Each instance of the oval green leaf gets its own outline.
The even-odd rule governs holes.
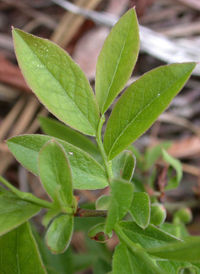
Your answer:
[[[96,210],[108,210],[110,205],[110,195],[105,195],[101,196],[97,199],[95,204]]]
[[[31,35],[18,29],[13,29],[13,36],[16,54],[20,68],[27,83],[39,99],[46,107],[51,112],[59,119],[71,127],[77,129],[85,134],[95,136],[99,120],[99,112],[97,103],[91,87],[85,75],[81,69],[63,49],[48,40]]]
[[[158,117],[168,106],[174,97],[181,89],[188,79],[196,64],[194,63],[184,63],[182,64],[175,64],[159,67],[145,74],[132,84],[121,97],[115,106],[109,119],[106,129],[104,139],[104,145],[108,160],[112,159],[126,148],[146,131],[155,121]]]
[[[5,235],[0,237],[0,273],[5,274],[9,274],[13,273],[18,274],[47,274],[42,261],[35,241],[28,223],[24,223],[24,224],[13,230]]]
[[[128,80],[136,63],[139,51],[139,32],[137,19],[136,14],[134,9],[130,9],[116,24],[111,31],[108,36],[104,43],[103,47],[100,53],[97,61],[96,76],[95,89],[98,103],[102,114],[105,112],[118,94],[124,87]]]
[[[38,162],[39,175],[43,186],[53,201],[57,190],[59,186],[59,195],[62,202],[66,205],[71,206],[73,198],[73,186],[71,170],[67,156],[63,148],[58,142],[53,139],[46,143],[42,148],[39,153]]]
[[[67,156],[71,167],[73,183],[75,189],[98,189],[106,187],[108,185],[107,176],[104,170],[100,164],[95,161],[92,157],[83,151],[76,147],[68,143],[58,139],[55,140],[62,145]],[[37,161],[40,149],[50,140],[53,138],[49,136],[39,135],[23,135],[11,138],[7,140],[7,144],[10,150],[16,159],[27,169],[33,173],[38,176],[39,174]],[[26,156],[29,155],[29,157]]]
[[[21,200],[18,196],[11,192],[4,190],[0,190],[0,235],[2,235],[17,227],[35,215],[39,212],[41,208],[37,205],[27,201]]]
[[[110,204],[109,206],[108,215],[106,220],[105,233],[109,233],[119,221],[121,221],[128,211],[132,200],[134,187],[133,184],[127,181],[118,179],[112,179],[110,184],[111,190]]]
[[[144,192],[135,192],[130,206],[129,211],[132,216],[137,224],[142,228],[144,229],[148,226],[150,219],[150,199],[148,194]]]
[[[40,124],[42,129],[45,134],[49,135],[67,142],[81,149],[89,154],[97,160],[101,159],[101,155],[99,150],[97,146],[89,138],[77,131],[73,129],[54,119],[47,117],[40,116],[39,119]]]
[[[49,248],[51,252],[56,254],[63,253],[68,247],[70,243],[73,232],[74,221],[74,217],[70,215],[65,214],[55,219],[50,226],[46,234],[45,238],[47,247]]]

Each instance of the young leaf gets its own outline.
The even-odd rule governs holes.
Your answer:
[[[45,189],[53,201],[54,199],[55,195],[55,191],[59,185],[60,187],[60,198],[62,202],[66,205],[71,206],[73,199],[73,186],[71,170],[67,156],[63,148],[58,142],[53,139],[46,143],[42,148],[39,153],[38,162],[38,166],[40,179]]]
[[[110,205],[110,196],[108,195],[102,195],[104,196],[100,196],[96,201],[96,204],[95,205],[97,210],[108,210]]]
[[[191,237],[190,239],[185,242],[174,243],[153,248],[149,248],[145,250],[150,254],[159,258],[166,259],[174,261],[183,262],[197,263],[200,262],[200,237]]]
[[[109,233],[120,220],[125,216],[129,209],[132,200],[133,194],[133,188],[134,190],[133,184],[123,180],[117,179],[112,179],[110,184],[111,190],[111,195],[109,208],[108,215],[106,220],[105,233]]]
[[[136,159],[132,151],[128,150],[121,153],[114,159],[112,165],[114,177],[119,178],[121,178],[128,181],[131,180],[132,177],[135,169],[136,163]]]
[[[148,226],[150,218],[150,199],[148,194],[144,192],[135,192],[130,206],[129,211],[132,216],[137,224],[142,228],[144,229]]]
[[[0,273],[9,274],[13,273],[20,274],[47,274],[40,256],[36,243],[34,239],[28,223],[24,223],[24,224],[15,229],[8,233],[0,237]]]
[[[49,135],[67,142],[81,149],[89,154],[97,160],[98,160],[102,157],[98,148],[89,138],[77,131],[69,127],[54,119],[47,117],[39,116],[39,120],[41,127],[45,134]]]
[[[170,178],[166,187],[165,186],[165,190],[169,190],[178,187],[179,184],[182,178],[183,173],[182,170],[182,166],[180,161],[174,158],[166,152],[163,148],[162,153],[164,161],[168,163],[170,165],[169,176]],[[171,177],[172,169],[175,169],[176,173],[176,175]]]
[[[126,221],[122,221],[118,224],[124,233],[132,242],[137,243],[138,243],[144,248],[154,247],[166,245],[168,243],[180,242],[181,241],[177,238],[159,229],[152,225],[149,225],[145,230],[138,226],[135,222]]]
[[[154,262],[147,254],[142,252],[134,253],[128,249],[128,247],[122,244],[119,244],[116,248],[114,253],[113,262],[113,269],[112,274],[126,274],[130,273],[141,274],[165,274],[167,273],[158,268]]]
[[[41,208],[37,205],[27,201],[21,200],[18,196],[11,192],[5,190],[1,191],[0,189],[0,235],[2,235],[17,227],[35,215],[39,212]]]
[[[51,252],[57,254],[62,253],[68,248],[73,232],[74,217],[70,215],[65,214],[53,220],[53,221],[48,230],[45,238],[47,247],[49,248]]]
[[[159,67],[145,74],[132,84],[121,97],[115,106],[109,119],[106,129],[104,139],[104,145],[108,160],[112,159],[126,148],[148,129],[158,117],[168,106],[171,101],[174,97],[181,89],[188,79],[196,64],[194,63],[184,63],[182,64],[175,64]]]
[[[103,188],[108,185],[107,176],[104,170],[100,164],[96,162],[93,158],[83,151],[72,145],[61,140],[57,139],[56,140],[63,148],[68,157],[71,168],[74,187],[76,189],[94,189]],[[49,136],[39,135],[23,135],[21,136],[14,137],[7,140],[7,144],[10,150],[14,156],[23,166],[36,175],[39,175],[37,161],[40,149],[50,140],[53,138]],[[29,155],[29,157],[26,156]]]
[[[94,239],[96,241],[101,242],[105,242],[110,238],[112,237],[113,233],[112,231],[107,234],[105,232],[105,221],[104,223],[100,223],[91,228],[88,232],[88,234],[89,238]],[[98,237],[100,237],[103,236],[105,237],[102,239]]]
[[[59,119],[71,127],[77,129],[85,134],[95,136],[99,120],[99,112],[97,103],[91,87],[84,73],[80,68],[63,49],[48,40],[37,37],[24,32],[18,29],[13,29],[13,35],[15,50],[19,65],[27,83],[39,99],[46,107],[51,112]]]
[[[134,9],[130,9],[116,24],[111,31],[108,36],[99,55],[97,63],[96,74],[96,80],[95,87],[97,99],[100,109],[102,115],[108,108],[118,94],[124,87],[130,76],[137,60],[138,55],[139,51],[139,32],[137,19],[136,14]]]
[[[163,224],[166,218],[166,214],[167,215],[165,207],[161,204],[157,203],[151,205],[151,212],[150,223],[156,226],[159,226]]]

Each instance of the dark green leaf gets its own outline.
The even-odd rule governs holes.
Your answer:
[[[53,220],[53,221],[48,230],[45,238],[47,247],[49,248],[51,252],[56,254],[61,253],[63,253],[68,247],[70,243],[73,232],[73,228],[74,218],[73,216],[67,215],[65,214]]]
[[[107,272],[112,270],[111,265],[109,264],[104,260],[100,258],[98,259],[97,259],[94,265],[94,274],[103,274],[107,273]]]
[[[81,149],[86,152],[92,156],[97,160],[101,159],[101,155],[99,150],[97,146],[87,137],[79,132],[72,129],[72,128],[68,127],[60,122],[48,117],[44,117],[40,116],[39,119],[41,127],[45,134],[49,135],[67,142]]]
[[[167,186],[166,185],[165,190],[169,190],[178,187],[179,184],[182,178],[183,173],[182,170],[182,166],[180,161],[174,158],[170,155],[163,149],[162,152],[163,157],[164,161],[168,163],[170,166],[168,174],[169,176],[169,180]],[[175,169],[176,173],[176,175],[175,176],[171,176],[172,170]]]
[[[149,225],[145,230],[138,226],[135,222],[127,221],[123,221],[119,223],[119,225],[124,233],[132,242],[137,243],[138,243],[144,248],[154,247],[166,245],[168,243],[179,242],[181,241],[177,238],[159,229],[152,225]]]
[[[121,153],[115,158],[114,159],[112,165],[114,177],[119,178],[121,178],[128,181],[131,180],[132,177],[135,169],[136,163],[136,159],[132,152],[133,151],[128,150]]]
[[[102,166],[97,163],[93,158],[83,151],[72,145],[61,140],[57,139],[56,140],[64,149],[68,157],[72,172],[72,177],[75,190],[76,189],[92,189],[103,188],[108,185],[107,176]],[[53,138],[49,136],[39,135],[24,135],[11,138],[6,142],[10,150],[18,161],[26,168],[36,175],[39,175],[38,170],[37,161],[40,149],[50,140]]]
[[[139,35],[138,24],[136,14],[134,9],[130,9],[117,23],[111,31],[107,38],[99,55],[97,63],[96,74],[96,80],[95,87],[97,99],[102,115],[106,111],[117,95],[124,87],[128,80],[131,74],[137,60],[139,49]]]
[[[165,245],[158,247],[146,249],[147,252],[151,255],[155,256],[159,258],[182,262],[189,262],[191,263],[200,262],[200,237],[191,237],[190,239],[185,242],[182,242]]]
[[[51,112],[59,119],[71,127],[89,135],[95,136],[99,120],[99,112],[97,103],[91,87],[84,73],[80,68],[63,49],[48,40],[37,37],[24,32],[18,29],[13,29],[13,36],[15,47],[15,52],[22,72],[27,83],[39,99],[46,107]]]
[[[108,160],[112,159],[126,148],[146,131],[155,121],[162,112],[166,109],[173,98],[181,89],[188,79],[196,64],[194,63],[184,63],[182,64],[175,64],[159,67],[145,74],[131,85],[121,97],[115,106],[109,119],[107,125],[104,137],[104,145]]]
[[[106,223],[105,232],[108,233],[114,228],[115,224],[116,224],[125,216],[129,209],[132,200],[133,194],[133,188],[134,190],[133,184],[132,184],[127,181],[122,180],[118,179],[112,179],[110,184],[111,190],[111,195],[109,208],[108,215],[106,221]]]
[[[59,195],[62,202],[66,205],[71,206],[73,201],[73,186],[71,170],[67,156],[62,146],[54,139],[47,142],[42,148],[39,153],[38,162],[39,175],[43,186],[51,198],[54,199],[56,192],[55,190],[59,187]]]
[[[129,211],[132,216],[137,224],[144,229],[148,226],[150,218],[150,199],[148,194],[144,192],[135,192],[133,196],[133,199],[130,206]]]
[[[17,227],[32,217],[39,212],[41,208],[37,205],[27,201],[25,201],[21,199],[16,195],[14,193],[3,190],[0,189],[0,235],[2,235],[13,229]]]
[[[47,274],[42,261],[36,244],[30,229],[28,223],[24,223],[24,224],[15,229],[8,233],[0,237],[0,273],[5,274],[43,274]]]

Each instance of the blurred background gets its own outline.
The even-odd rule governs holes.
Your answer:
[[[0,173],[22,191],[30,191],[39,198],[48,199],[37,177],[31,174],[18,164],[9,151],[4,141],[10,137],[21,134],[43,133],[38,120],[38,115],[52,117],[37,99],[26,84],[17,64],[11,34],[11,26],[15,27],[44,38],[48,38],[66,50],[85,72],[91,83],[94,87],[96,61],[103,43],[111,28],[117,20],[121,16],[130,8],[135,6],[140,25],[141,47],[139,58],[128,85],[134,81],[144,73],[162,64],[189,61],[200,62],[200,0],[194,0],[78,0],[74,1],[54,0],[0,0],[0,7]],[[187,226],[192,235],[200,235],[200,89],[200,65],[198,64],[194,73],[184,88],[158,120],[134,145],[142,153],[163,141],[171,141],[168,151],[172,156],[181,160],[184,174],[182,182],[178,188],[167,193],[161,202],[171,205],[178,208],[182,206],[191,208],[193,215],[193,221]],[[98,191],[77,191],[76,195],[82,197],[79,203],[94,203],[100,195],[109,194],[108,188]],[[83,254],[88,247],[77,225],[77,231],[74,235],[72,242],[73,249]],[[108,250],[113,250],[118,240],[114,237],[107,242]],[[43,212],[34,219],[41,233],[44,228],[39,224]],[[116,100],[108,111],[110,113]],[[79,6],[78,11],[74,5]],[[157,165],[161,165],[158,160]]]

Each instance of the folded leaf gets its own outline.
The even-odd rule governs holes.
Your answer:
[[[97,63],[95,88],[96,92],[97,100],[102,114],[105,112],[118,94],[124,87],[128,80],[136,63],[139,51],[139,32],[137,19],[136,14],[134,9],[130,9],[116,24],[111,31],[108,36],[99,55]]]
[[[130,206],[129,211],[132,216],[138,225],[144,229],[148,226],[150,219],[150,199],[147,193],[143,192],[137,192],[135,193],[134,194],[133,199]]]
[[[97,103],[91,87],[85,75],[81,69],[63,49],[48,40],[37,37],[24,32],[18,29],[13,29],[13,36],[16,54],[20,68],[27,83],[39,99],[46,107],[51,112],[59,119],[71,127],[89,135],[95,136],[99,120],[99,112]]]
[[[111,189],[111,193],[109,209],[108,214],[106,221],[105,232],[109,233],[119,221],[121,221],[128,211],[132,200],[134,187],[133,184],[123,180],[117,179],[112,179],[110,185]]]
[[[104,170],[100,164],[96,162],[93,158],[83,151],[72,145],[56,138],[57,142],[62,145],[63,148],[68,157],[72,172],[72,176],[75,189],[94,189],[103,188],[108,185],[107,180],[107,176]],[[53,138],[49,136],[39,135],[24,135],[11,138],[7,141],[7,145],[14,156],[23,166],[36,175],[39,175],[37,161],[40,149],[50,140]]]
[[[112,274],[127,274],[131,273],[136,274],[165,274],[167,273],[157,267],[152,259],[145,253],[140,252],[138,253],[134,253],[128,249],[129,248],[122,244],[119,244],[116,248],[114,253],[113,262],[113,269]]]
[[[188,79],[196,64],[194,63],[185,63],[181,64],[175,64],[159,67],[145,74],[132,84],[121,97],[115,106],[108,121],[104,138],[104,147],[109,160],[113,159],[117,155],[143,134],[155,121],[162,112],[166,109],[173,98],[181,89]]]
[[[89,138],[77,131],[69,127],[54,119],[47,117],[39,116],[39,120],[41,127],[45,134],[49,135],[67,142],[81,149],[89,154],[97,160],[101,159],[101,155],[99,150],[97,146]]]
[[[200,261],[200,237],[191,237],[190,239],[185,242],[182,242],[165,245],[158,247],[146,249],[147,253],[148,253],[159,258],[166,259],[174,261],[182,262],[199,263]]]
[[[74,217],[69,215],[65,214],[53,220],[53,221],[48,230],[45,238],[47,247],[49,248],[51,252],[56,254],[63,253],[68,247],[70,243],[73,232]]]
[[[143,248],[162,246],[167,244],[168,243],[180,242],[181,240],[159,229],[152,225],[149,225],[145,230],[138,226],[135,222],[127,221],[123,221],[118,224],[124,233],[131,241],[135,243],[139,243]]]
[[[24,224],[13,230],[5,235],[1,236],[0,239],[0,273],[5,274],[9,274],[13,273],[20,274],[47,274],[42,261],[35,241],[31,231],[28,223],[24,223]]]
[[[132,177],[135,169],[136,163],[136,159],[132,151],[128,150],[121,153],[113,160],[112,165],[114,177],[119,178],[121,178],[128,181],[131,180]]]
[[[0,235],[2,235],[17,227],[35,215],[40,211],[41,207],[35,204],[20,199],[18,196],[11,192],[4,190],[0,190]]]
[[[67,156],[63,148],[58,142],[53,139],[46,143],[42,148],[39,153],[38,162],[38,166],[40,179],[45,189],[53,201],[56,193],[55,190],[59,187],[59,195],[62,202],[66,205],[71,206],[73,199],[73,186],[71,170]]]
[[[88,232],[88,236],[92,239],[94,239],[94,240],[102,243],[107,241],[108,239],[112,237],[113,233],[112,231],[107,234],[105,232],[105,221],[104,223],[100,223],[92,227]]]

